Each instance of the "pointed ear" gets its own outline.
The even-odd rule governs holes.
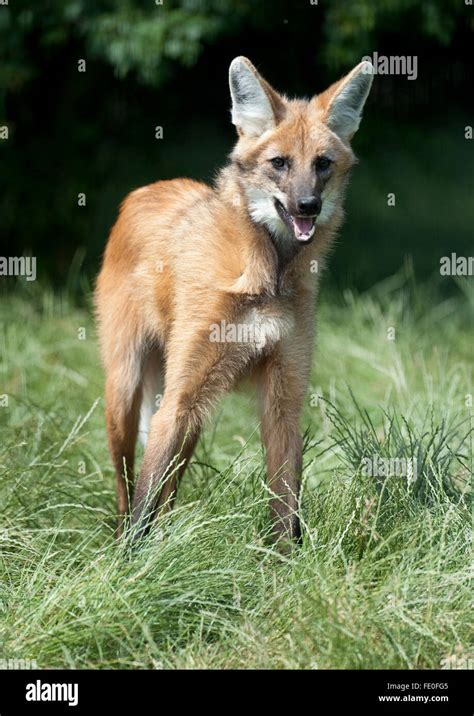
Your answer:
[[[347,143],[351,140],[358,128],[361,120],[363,107],[370,91],[373,79],[373,65],[367,61],[363,61],[353,69],[350,73],[327,89],[323,94],[318,97],[318,102],[324,109],[323,119],[328,127]]]
[[[229,71],[229,82],[232,101],[232,121],[236,126],[239,133],[251,137],[261,136],[264,132],[275,127],[284,114],[284,101],[259,74],[250,61],[244,57],[237,57],[232,61]]]

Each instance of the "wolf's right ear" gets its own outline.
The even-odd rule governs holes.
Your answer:
[[[229,82],[232,101],[232,121],[239,133],[249,137],[259,137],[266,131],[274,128],[284,112],[284,106],[283,101],[279,96],[259,74],[253,65],[247,58],[240,56],[232,61],[229,71]]]

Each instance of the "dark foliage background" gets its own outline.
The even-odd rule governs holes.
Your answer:
[[[288,94],[311,96],[346,72],[366,54],[418,55],[418,80],[410,81],[404,76],[377,76],[354,147],[361,160],[349,189],[347,219],[330,273],[340,287],[354,284],[361,289],[397,271],[408,255],[412,257],[419,278],[439,276],[439,257],[454,252],[465,255],[473,251],[473,142],[465,138],[465,127],[474,124],[471,62],[474,33],[474,8],[461,0],[341,0],[297,0],[163,0],[163,5],[151,0],[11,0],[0,8],[0,125],[8,125],[9,139],[0,141],[1,182],[0,215],[2,254],[17,255],[29,250],[39,257],[39,272],[60,285],[80,259],[87,273],[93,276],[120,200],[134,187],[162,178],[186,175],[209,181],[224,160],[234,141],[234,129],[230,123],[227,68],[234,55],[246,54],[276,88]],[[396,193],[396,207],[387,206],[387,193]],[[87,206],[78,206],[78,193],[86,193]],[[155,139],[155,126],[163,126],[163,140]],[[86,59],[86,73],[77,71],[80,59]]]

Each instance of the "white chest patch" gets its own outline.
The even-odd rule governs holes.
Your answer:
[[[259,308],[252,308],[243,315],[242,319],[242,323],[248,327],[249,342],[252,342],[257,352],[260,352],[273,346],[291,333],[294,325],[294,320],[292,316],[284,312],[273,313],[267,310]]]

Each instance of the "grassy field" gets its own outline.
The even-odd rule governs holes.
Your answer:
[[[471,658],[471,520],[468,503],[472,464],[473,327],[474,293],[461,283],[451,298],[440,299],[402,273],[365,294],[330,297],[323,293],[312,381],[302,425],[307,432],[302,497],[304,544],[289,557],[279,556],[268,544],[267,494],[255,407],[250,397],[240,393],[226,399],[202,438],[192,464],[184,478],[174,514],[160,525],[135,555],[113,540],[115,500],[112,472],[106,445],[103,412],[103,380],[90,310],[78,308],[66,297],[29,285],[0,300],[0,494],[0,658],[36,660],[38,667],[212,668],[439,668],[448,657]],[[416,480],[398,476],[371,478],[361,466],[371,457],[416,459]]]

